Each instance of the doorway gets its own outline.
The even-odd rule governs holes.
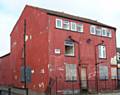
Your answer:
[[[87,90],[87,68],[86,67],[82,67],[81,70],[81,89],[83,90]]]

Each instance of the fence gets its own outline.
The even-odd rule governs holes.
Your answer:
[[[2,87],[4,86],[0,87],[0,95],[26,95],[26,91],[28,91],[28,89],[19,88],[7,87]]]
[[[104,80],[84,80],[65,81],[63,79],[57,78],[55,79],[51,79],[49,85],[48,89],[46,91],[46,95],[82,95],[84,93],[92,93],[97,92],[95,93],[106,91],[112,91],[118,89],[119,89],[118,82],[118,80],[117,79],[111,80],[106,79]],[[0,87],[0,95],[26,95],[26,91],[28,91],[28,89],[15,88],[11,87],[6,88],[2,87],[1,89]],[[32,93],[31,95],[33,95]],[[84,84],[85,83],[87,84]]]
[[[51,86],[51,90],[50,88],[51,92],[50,90],[49,95],[81,95],[83,93],[96,93],[101,92],[112,91],[120,88],[117,87],[119,87],[118,85],[118,81],[117,79],[111,80],[113,79],[109,80],[111,79],[107,80],[109,79],[101,80],[96,80],[98,81],[94,80],[88,80],[72,81],[65,81],[61,79],[56,78],[56,79],[52,81],[54,81]],[[85,83],[87,84],[84,84]]]

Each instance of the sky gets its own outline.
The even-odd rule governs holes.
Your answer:
[[[62,12],[68,13],[72,15],[83,17],[91,19],[96,20],[103,23],[117,28],[116,34],[117,40],[117,47],[120,47],[120,26],[119,28],[120,22],[120,10],[119,3],[120,5],[120,0],[0,0],[0,56],[1,56],[10,52],[10,34],[15,24],[19,18],[20,15],[24,8],[26,4],[35,6],[37,7],[49,9]]]

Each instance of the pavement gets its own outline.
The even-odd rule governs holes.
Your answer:
[[[96,93],[90,93],[92,94],[83,93],[80,95],[120,95],[120,90],[115,90],[113,91],[106,92]]]

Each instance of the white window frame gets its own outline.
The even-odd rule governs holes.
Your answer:
[[[77,31],[79,32],[83,32],[83,24],[77,24]]]
[[[66,77],[66,81],[76,81],[77,79],[77,65],[75,64],[70,64],[66,63],[65,65],[66,75],[65,73]]]
[[[120,53],[118,51],[117,54],[117,61],[120,61]]]
[[[71,31],[77,31],[77,24],[74,22],[72,22],[70,23],[71,27]]]
[[[65,49],[65,55],[68,56],[74,56],[75,54],[74,55],[74,50],[75,46],[74,48],[74,42],[71,41],[66,41],[64,43],[65,48],[66,46],[70,46],[73,47],[73,50],[71,54],[67,54],[66,51]],[[72,44],[69,44],[69,43],[70,42]],[[67,42],[68,42],[67,44],[66,42]]]
[[[102,28],[102,36],[105,36],[106,38],[107,34],[107,29],[106,28]],[[104,34],[104,32],[105,32],[105,33]]]
[[[112,37],[112,33],[110,29],[107,29],[107,37],[111,37],[110,38]],[[109,36],[108,34],[109,32]]]
[[[99,45],[98,48],[99,58],[106,58],[106,47],[103,45]]]
[[[101,28],[97,28],[96,31],[96,35],[101,36],[102,35],[102,31]]]
[[[96,33],[96,26],[94,25],[90,25],[90,34],[91,34],[95,35]]]
[[[68,30],[70,29],[70,22],[68,20],[64,20],[63,23],[63,29]]]
[[[58,28],[62,29],[63,27],[63,23],[62,19],[58,19],[57,17],[56,22],[56,28]],[[60,27],[58,23],[58,22],[60,22]]]

